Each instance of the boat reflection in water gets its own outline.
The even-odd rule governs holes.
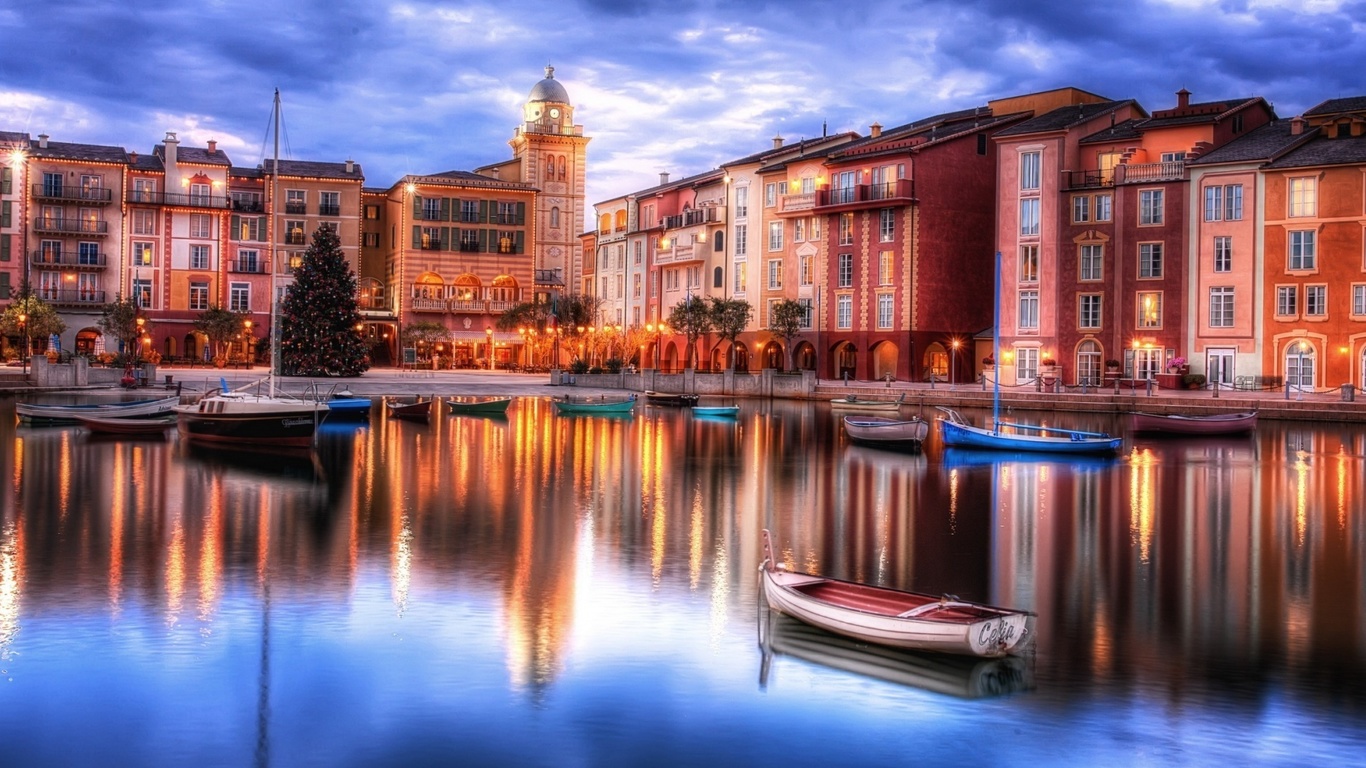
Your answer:
[[[1026,692],[1034,688],[1033,655],[981,659],[967,656],[909,651],[863,643],[827,632],[785,615],[765,610],[759,616],[759,646],[761,651],[760,688],[767,688],[773,676],[774,657],[787,657],[891,683],[964,699],[986,698]]]

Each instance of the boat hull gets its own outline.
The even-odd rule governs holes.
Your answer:
[[[879,417],[867,417],[845,416],[843,421],[846,434],[854,444],[888,449],[919,452],[928,433],[928,423],[920,419],[902,420]]]
[[[54,405],[18,402],[15,407],[21,422],[36,425],[71,425],[79,423],[81,417],[148,418],[170,414],[179,401],[179,395],[156,399],[117,403],[106,403],[79,405]]]
[[[329,399],[328,404],[329,408],[328,413],[330,419],[364,419],[369,417],[371,410],[372,402],[369,398],[349,397]]]
[[[1012,434],[961,424],[942,419],[939,422],[941,439],[944,446],[1009,451],[1044,452],[1051,453],[1089,455],[1118,453],[1122,448],[1123,438],[1099,437],[1056,437],[1040,435]]]
[[[475,400],[461,400],[451,399],[446,401],[450,413],[454,415],[501,415],[506,413],[513,398],[490,398]]]
[[[414,421],[428,421],[433,400],[427,400],[413,403],[388,403],[389,415],[393,418]]]
[[[1198,436],[1223,436],[1243,434],[1256,430],[1257,414],[1253,412],[1199,416],[1170,415],[1135,412],[1131,414],[1132,432],[1151,435]]]
[[[848,399],[847,397],[830,400],[831,408],[835,410],[882,413],[887,412],[898,412],[902,404],[900,400],[893,401]]]
[[[164,434],[167,430],[176,426],[177,419],[172,415],[168,417],[162,416],[151,418],[133,418],[90,416],[78,417],[78,423],[92,434],[130,436],[159,436]]]
[[[694,406],[692,411],[695,416],[706,416],[724,418],[734,418],[738,417],[740,407],[733,405],[731,406]]]
[[[625,400],[615,401],[585,401],[553,400],[557,413],[563,415],[606,414],[624,414],[632,412],[635,404],[635,398]]]
[[[325,403],[236,396],[227,395],[204,398],[197,404],[175,406],[178,431],[182,438],[192,443],[211,445],[297,447],[309,447],[312,443],[317,426],[326,415],[328,407]]]
[[[668,393],[646,392],[645,399],[648,404],[653,405],[679,407],[694,407],[697,403],[699,399],[699,395],[695,394],[674,394]]]

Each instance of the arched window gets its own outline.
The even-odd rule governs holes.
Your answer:
[[[720,253],[724,251],[724,231],[718,230],[714,235],[714,239],[713,248],[714,252]]]
[[[560,225],[560,209],[557,207],[552,207],[550,214],[550,228],[558,228]]]
[[[612,226],[612,215],[609,213],[603,213],[599,219],[599,226],[598,228],[600,233],[605,233],[610,231]]]
[[[546,155],[546,163],[545,178],[549,180],[554,178],[555,164],[555,157],[552,155]]]
[[[559,161],[559,168],[558,177],[560,181],[564,181],[566,176],[566,160],[564,156],[560,156]]]
[[[615,219],[615,228],[618,230],[625,230],[627,223],[627,212],[624,210],[620,210],[616,212]]]
[[[1315,386],[1315,375],[1316,353],[1315,347],[1308,341],[1302,339],[1288,345],[1286,349],[1285,367],[1287,383],[1299,390],[1312,390]]]
[[[719,289],[724,288],[724,272],[723,268],[718,266],[714,268],[713,287]]]
[[[1077,383],[1098,386],[1101,382],[1101,351],[1098,343],[1092,340],[1088,340],[1081,343],[1077,348],[1076,359]]]

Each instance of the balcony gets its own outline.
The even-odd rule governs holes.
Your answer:
[[[232,211],[251,213],[259,213],[264,212],[264,203],[260,200],[253,200],[231,199],[231,206]]]
[[[810,211],[815,208],[816,192],[810,192],[808,193],[785,194],[780,196],[779,203],[779,214]]]
[[[1134,184],[1184,180],[1185,177],[1184,161],[1163,162],[1130,165],[1120,165],[1116,167],[1117,183]]]
[[[675,229],[712,223],[719,223],[723,220],[719,208],[711,206],[690,209],[681,214],[664,217],[663,223],[664,229]]]
[[[340,216],[340,204],[320,204],[319,209],[319,215],[324,216]]]
[[[36,266],[51,266],[70,267],[78,269],[104,269],[107,265],[106,253],[70,253],[35,251],[30,254],[30,264]]]
[[[910,204],[915,201],[914,181],[910,179],[902,179],[894,181],[848,187],[817,190],[814,208],[822,209],[843,210]]]
[[[411,301],[411,310],[419,312],[443,312],[447,311],[448,305],[446,300],[442,299],[420,298],[413,298]]]
[[[35,199],[79,202],[85,204],[92,204],[103,205],[111,203],[113,199],[112,190],[101,188],[68,187],[63,185],[33,184],[33,195]]]
[[[106,304],[106,292],[102,291],[79,289],[40,289],[35,293],[43,300],[54,305],[95,306]]]
[[[301,232],[293,232],[285,234],[284,243],[287,245],[306,245],[306,235]]]
[[[490,223],[508,225],[514,225],[518,224],[516,215],[511,213],[496,213],[490,215]]]
[[[1091,171],[1063,171],[1063,182],[1065,190],[1071,190],[1114,187],[1114,171],[1089,170]]]
[[[108,232],[108,223],[104,221],[45,217],[39,216],[34,219],[34,232],[49,234],[106,236]]]
[[[466,241],[462,240],[459,244],[459,252],[478,252],[480,249],[478,241]]]
[[[285,214],[303,215],[306,214],[306,203],[302,202],[285,202]]]
[[[429,251],[434,251],[445,250],[445,244],[438,238],[430,238],[422,241],[419,247],[420,250]]]
[[[227,267],[229,272],[241,274],[269,274],[269,259],[256,259],[236,259],[227,261]]]
[[[144,204],[222,210],[230,207],[231,200],[225,196],[179,193],[159,192],[143,190],[130,190],[127,195],[127,202],[135,204]]]
[[[451,311],[455,312],[476,313],[481,314],[485,312],[485,302],[481,300],[459,299],[454,299],[450,301],[450,307]]]

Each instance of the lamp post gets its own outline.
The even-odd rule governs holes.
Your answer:
[[[486,335],[488,348],[489,368],[490,372],[496,370],[496,360],[494,356],[493,339],[493,332],[492,328],[486,326]]]
[[[960,338],[954,338],[951,343],[952,354],[951,355],[951,366],[950,377],[951,389],[956,389],[956,361],[957,355],[962,343]]]
[[[27,377],[29,358],[29,342],[27,322],[27,315],[21,312],[18,317],[21,335],[24,337],[24,344],[22,356],[23,374],[25,378]]]
[[[1296,348],[1298,357],[1296,383],[1297,393],[1297,401],[1303,401],[1303,369],[1305,345],[1305,341],[1301,340],[1296,343]]]
[[[143,342],[145,331],[146,318],[139,315],[135,320],[137,332],[137,353],[136,358],[140,363],[143,358]]]
[[[247,361],[253,365],[255,361],[255,344],[252,332],[253,324],[253,320],[247,319],[244,321],[245,339],[246,348],[245,353]]]

